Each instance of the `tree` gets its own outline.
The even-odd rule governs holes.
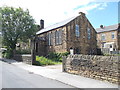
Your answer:
[[[8,46],[7,47],[11,52],[13,56],[13,51],[15,50],[18,39],[24,41],[28,39],[29,38],[30,38],[35,35],[37,29],[37,25],[35,25],[35,22],[33,18],[31,17],[33,16],[30,16],[28,9],[25,11],[21,8],[5,7],[0,7],[0,9],[2,13],[2,28],[3,42],[2,42],[4,46]]]

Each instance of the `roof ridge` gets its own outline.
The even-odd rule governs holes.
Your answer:
[[[114,24],[114,25],[105,26],[104,28],[97,28],[95,29],[97,33],[102,32],[110,31],[117,30],[118,26],[118,24]]]
[[[42,29],[35,34],[40,34],[48,31],[54,29],[65,25],[80,15],[76,15],[76,16],[71,17],[62,21],[58,22],[54,24],[44,28],[45,29]]]

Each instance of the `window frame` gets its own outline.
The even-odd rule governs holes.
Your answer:
[[[115,39],[115,32],[111,32],[111,38],[113,39]],[[114,35],[114,38],[113,37]]]
[[[76,24],[75,27],[75,35],[76,37],[80,37],[80,28],[78,24]]]
[[[91,30],[88,26],[87,28],[87,37],[90,41],[91,37]]]
[[[48,33],[48,44],[49,46],[53,45],[52,38],[52,33]]]
[[[101,34],[101,39],[102,41],[106,40],[105,34]],[[104,37],[104,38],[103,39],[103,37]]]
[[[55,31],[55,45],[59,45],[62,44],[62,28],[61,30]]]

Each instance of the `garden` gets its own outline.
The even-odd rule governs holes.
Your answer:
[[[62,64],[62,57],[65,56],[66,56],[70,53],[66,52],[64,53],[49,53],[46,57],[40,56],[36,56],[36,61],[35,65],[39,65],[37,66],[41,65],[39,66],[47,65],[51,65]]]

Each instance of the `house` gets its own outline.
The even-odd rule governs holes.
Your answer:
[[[117,24],[114,25],[106,26],[101,25],[99,29],[98,27],[96,30],[97,34],[97,44],[99,48],[100,48],[103,53],[110,54],[114,54],[119,52],[120,50],[120,28],[117,28],[120,26]]]
[[[41,55],[45,56],[51,52],[62,53],[66,52],[70,52],[70,49],[73,49],[75,55],[76,54],[96,54],[97,43],[96,36],[96,32],[95,30],[89,21],[86,17],[84,13],[80,12],[78,16],[75,16],[61,22],[55,24],[46,28],[44,28],[44,20],[41,20],[40,23],[41,30],[36,33],[37,37],[35,50],[37,55]]]

